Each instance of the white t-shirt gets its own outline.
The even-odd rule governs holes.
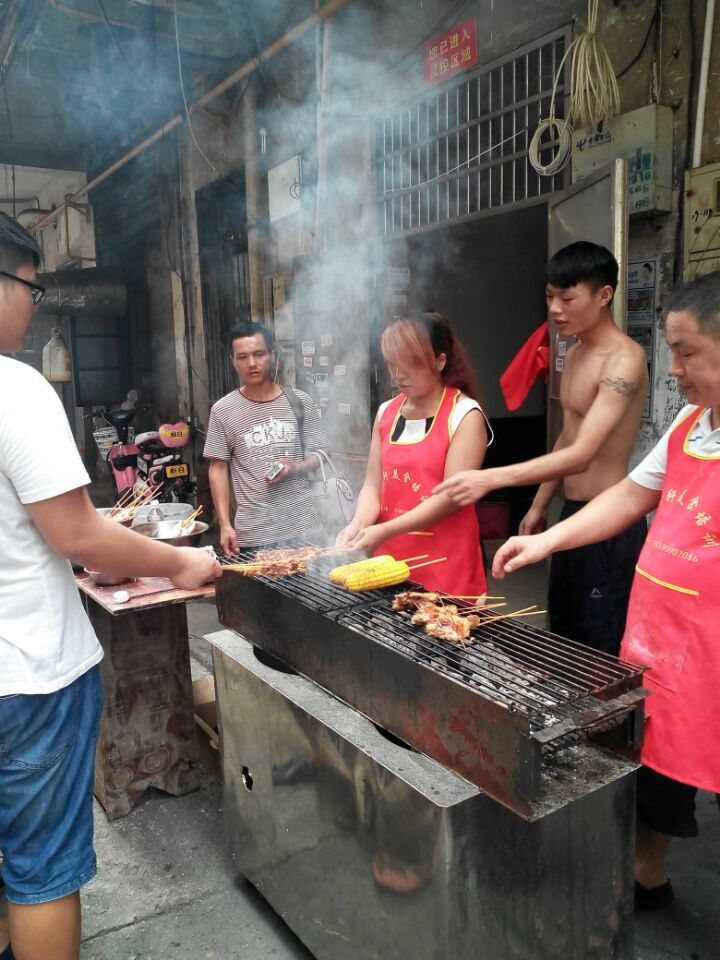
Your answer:
[[[0,356],[0,696],[49,693],[67,686],[102,659],[102,650],[81,604],[69,561],[55,553],[41,537],[24,505],[52,498],[90,483],[74,442],[64,409],[50,384],[34,368],[8,357]]]
[[[465,395],[460,395],[450,415],[449,422],[449,434],[452,439],[460,423],[469,412],[475,409],[480,410],[485,420],[488,432],[488,447],[492,442],[494,438],[492,429],[479,403],[475,400]],[[399,438],[399,442],[408,443],[420,442],[427,432],[427,421],[423,419],[405,419],[404,428]],[[393,401],[386,401],[379,406],[377,417],[379,423],[388,405]]]
[[[668,443],[669,435],[678,423],[693,412],[697,415],[701,408],[693,405],[686,405],[678,414],[670,427],[660,439],[653,449],[629,475],[631,480],[643,487],[654,490],[661,490],[663,485],[667,468]],[[696,424],[688,441],[688,447],[694,453],[712,457],[720,457],[720,428],[712,429],[710,410],[706,409]],[[686,426],[689,430],[690,421]]]

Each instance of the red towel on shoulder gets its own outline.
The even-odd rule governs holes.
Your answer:
[[[527,340],[512,360],[500,378],[500,384],[507,407],[511,411],[518,409],[524,401],[538,376],[542,374],[546,382],[549,370],[549,338],[547,322],[544,322]]]

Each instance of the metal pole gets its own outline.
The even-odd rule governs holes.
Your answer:
[[[262,322],[264,315],[263,261],[262,223],[263,218],[262,178],[258,147],[258,133],[256,125],[256,92],[252,77],[246,87],[242,101],[242,112],[245,188],[249,275],[250,313],[253,321]]]
[[[701,166],[703,133],[710,62],[715,14],[715,0],[707,0],[703,43],[695,123],[693,151],[691,166],[695,168]]]
[[[190,113],[205,106],[227,90],[255,71],[259,66],[281,52],[306,32],[314,27],[345,5],[350,0],[329,0],[316,11],[235,71],[189,106]],[[178,113],[152,134],[108,167],[86,184],[66,202],[60,205],[50,214],[34,225],[33,230],[40,230],[57,220],[65,211],[69,204],[84,196],[181,124],[185,119],[184,114]]]

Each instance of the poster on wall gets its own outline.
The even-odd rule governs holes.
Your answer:
[[[276,341],[276,351],[278,359],[278,376],[281,383],[285,385],[296,386],[295,346],[294,341],[284,342]]]
[[[655,333],[658,297],[658,257],[632,260],[628,263],[627,305],[627,334],[644,348],[648,367],[649,384],[642,415],[642,420],[651,420],[655,361]]]

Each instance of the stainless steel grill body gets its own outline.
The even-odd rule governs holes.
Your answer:
[[[533,822],[517,816],[472,785],[430,759],[389,741],[365,718],[303,677],[285,674],[260,663],[250,644],[230,630],[211,635],[222,734],[226,824],[235,863],[319,960],[561,960],[630,960],[632,953],[632,845],[634,799],[633,764],[584,742],[560,752],[553,769],[555,806]],[[592,772],[592,787],[579,797],[574,782],[578,768]],[[386,890],[388,872],[416,889],[400,895]]]
[[[479,629],[467,649],[430,638],[390,607],[395,590],[353,595],[329,583],[322,563],[305,574],[276,581],[228,574],[218,582],[217,599],[220,621],[286,663],[426,755],[470,781],[525,818],[535,820],[559,803],[571,800],[573,791],[559,793],[551,776],[553,751],[622,722],[621,738],[637,746],[642,728],[641,669],[521,623],[505,621]],[[573,795],[579,796],[595,788],[592,769],[578,772]]]

